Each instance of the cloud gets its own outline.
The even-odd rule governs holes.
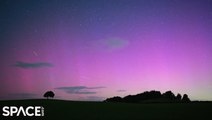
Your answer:
[[[124,48],[128,46],[129,45],[129,41],[121,38],[115,37],[109,37],[111,38],[102,39],[98,41],[97,42],[98,48],[108,51],[110,51],[119,50]]]
[[[54,88],[60,90],[61,90],[69,94],[95,94],[98,92],[92,91],[90,90],[95,90],[104,88],[106,88],[102,86],[94,87],[79,86],[73,86],[71,87],[62,87]]]
[[[86,100],[91,101],[101,101],[107,98],[103,97],[97,96],[88,96],[86,99]]]
[[[12,94],[8,94],[7,97],[17,99],[30,99],[38,97],[37,96],[37,94],[29,93],[10,93]]]
[[[117,90],[117,92],[126,92],[126,90]]]
[[[44,62],[40,62],[30,63],[17,61],[14,65],[15,67],[26,68],[36,68],[47,67],[51,67],[54,66],[50,63]]]
[[[85,87],[88,89],[100,89],[105,88],[107,87],[101,86],[97,87]]]

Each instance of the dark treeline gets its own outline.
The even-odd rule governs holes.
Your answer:
[[[168,91],[166,92],[161,94],[161,93],[162,92],[158,91],[152,90],[154,91],[148,91],[135,95],[129,95],[122,98],[118,96],[110,98],[108,98],[104,101],[107,102],[118,102],[135,103],[146,103],[151,102],[149,103],[156,102],[168,102],[166,103],[171,102],[190,102],[190,100],[187,94],[184,94],[182,97],[179,93],[175,96],[176,95],[171,92],[172,91]]]

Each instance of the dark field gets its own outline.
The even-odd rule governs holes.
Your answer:
[[[205,103],[207,102],[189,103],[156,103],[140,104],[118,103],[91,102],[76,102],[72,101],[54,100],[16,100],[14,101],[0,101],[1,111],[1,115],[2,113],[2,107],[6,105],[11,106],[9,105],[20,106],[43,106],[45,109],[45,117],[36,117],[36,119],[41,120],[154,120],[174,120],[172,119],[181,120],[201,120],[212,119],[212,102]],[[19,118],[23,120],[29,120],[33,117],[13,117],[14,120]],[[6,120],[10,117],[3,117],[1,116],[0,120]]]

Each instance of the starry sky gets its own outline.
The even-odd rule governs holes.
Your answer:
[[[124,96],[130,94],[135,94],[151,90],[158,90],[162,92],[170,90],[174,93],[188,94],[191,100],[212,100],[212,12],[212,0],[17,0],[1,0],[0,3],[0,93],[0,99],[15,99],[42,98],[45,92],[51,90],[56,94],[55,98],[59,99],[74,100],[103,100],[106,98],[114,96]]]

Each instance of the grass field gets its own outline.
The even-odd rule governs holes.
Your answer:
[[[212,119],[212,103],[159,103],[139,104],[119,103],[115,103],[93,102],[76,102],[72,101],[54,100],[16,100],[12,101],[0,101],[1,110],[3,106],[7,105],[24,106],[34,106],[36,105],[45,107],[45,117],[37,117],[38,120],[187,120],[201,120]],[[14,120],[19,118],[23,120],[30,120],[30,117],[26,117],[22,118],[18,117],[13,117]],[[9,117],[3,117],[1,116],[0,120],[8,120]],[[2,109],[0,113],[2,114]]]

